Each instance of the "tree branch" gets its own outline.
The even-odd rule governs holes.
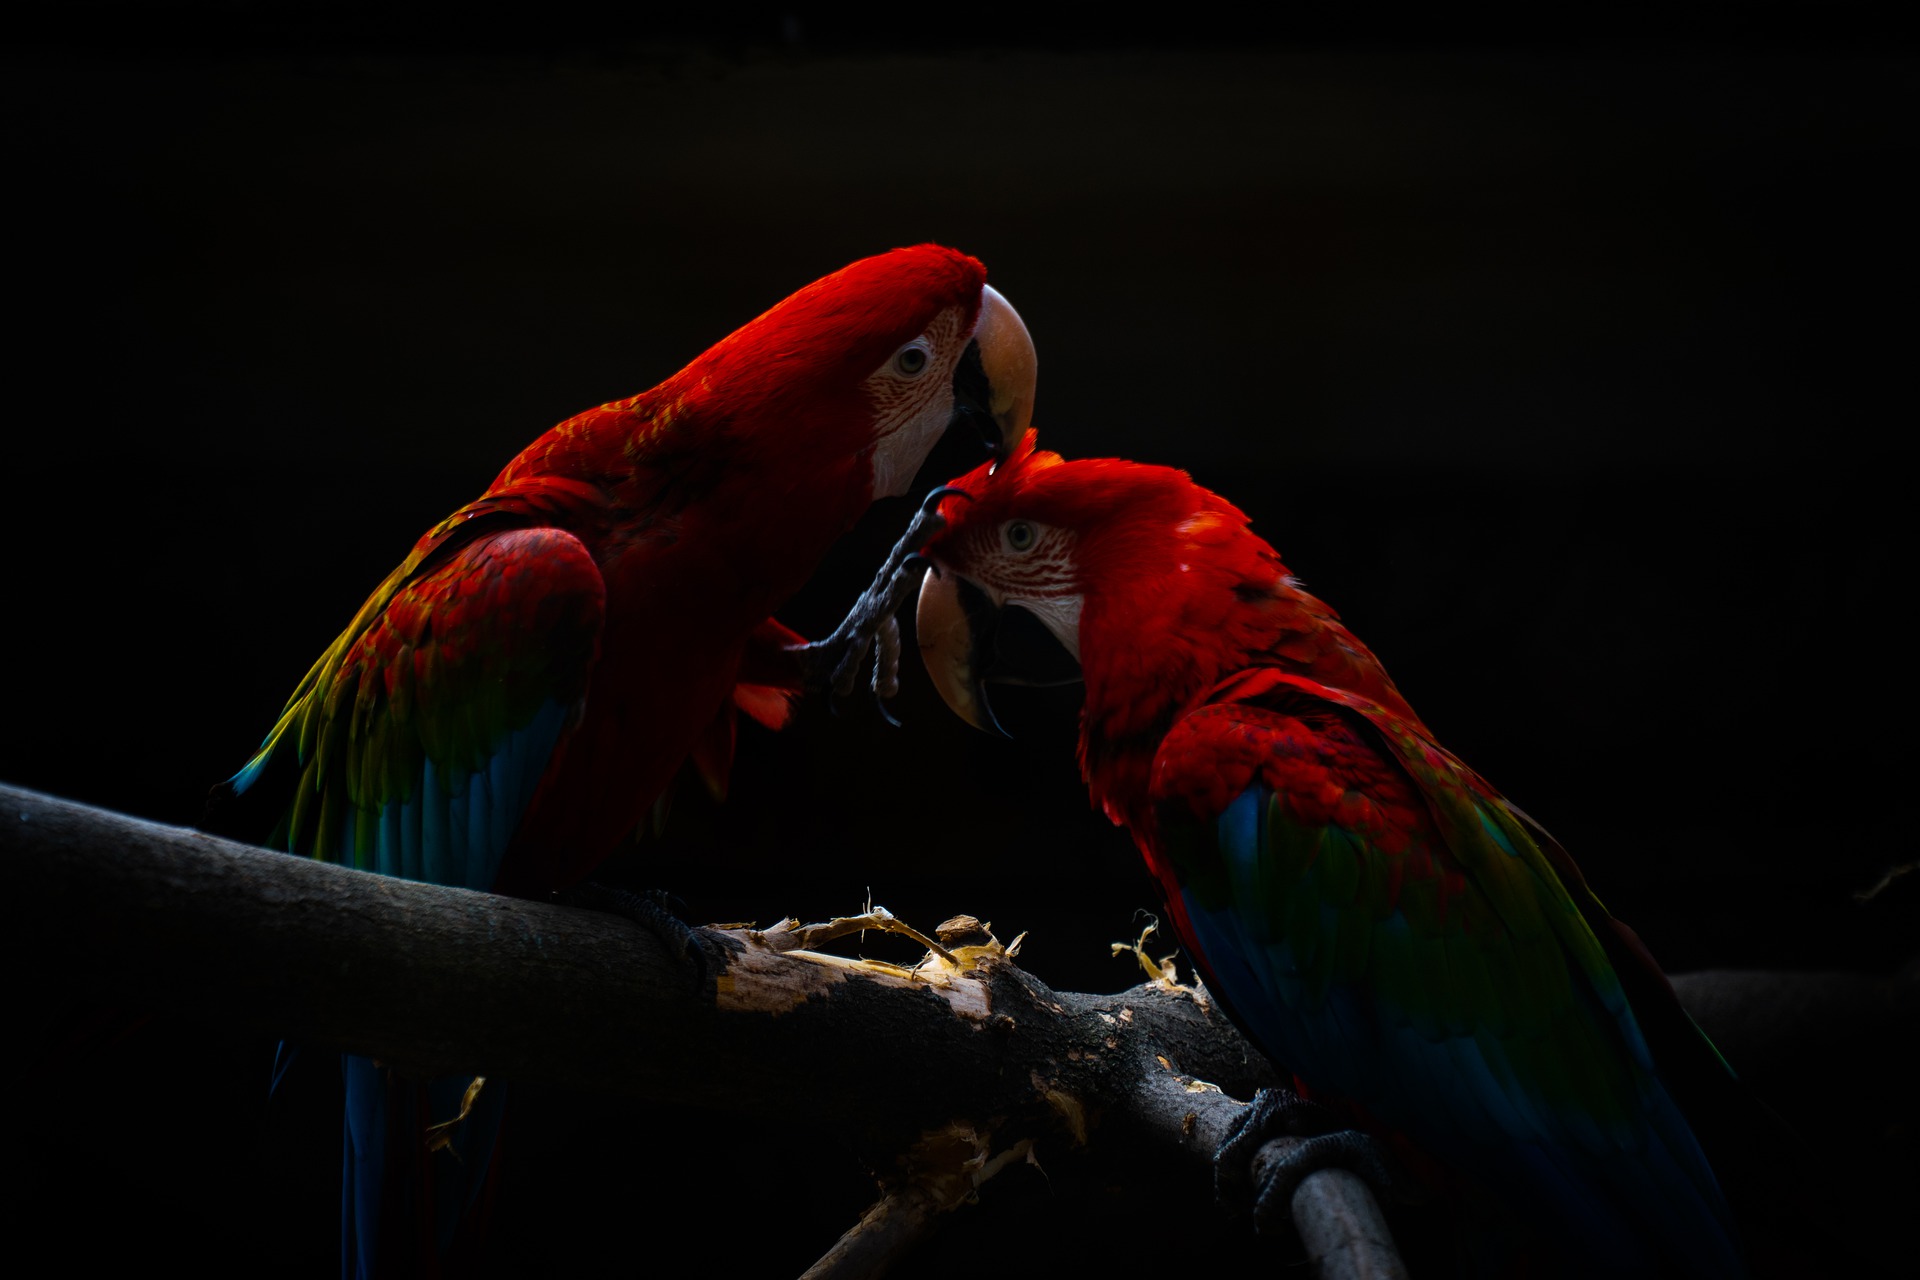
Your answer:
[[[819,925],[726,930],[732,949],[723,975],[703,987],[655,935],[618,916],[377,876],[251,848],[191,830],[161,826],[0,784],[0,849],[14,906],[5,935],[20,973],[43,985],[369,1054],[413,1074],[483,1074],[787,1121],[800,1116],[839,1135],[881,1180],[881,1200],[809,1273],[822,1278],[879,1273],[1003,1167],[1072,1150],[1168,1162],[1140,1172],[1148,1186],[1169,1172],[1197,1179],[1242,1105],[1204,1080],[1244,1096],[1274,1080],[1270,1068],[1196,990],[1153,981],[1109,997],[1055,992],[952,921],[916,970],[822,955],[809,950],[859,928],[906,930],[879,911]],[[1920,1003],[1914,971],[1899,976],[1734,972],[1676,975],[1675,990],[1714,1039],[1752,1076],[1799,1075],[1803,1045],[1912,1023]],[[1385,1224],[1364,1183],[1341,1170],[1324,1170],[1303,1180],[1291,1203],[1296,1227],[1323,1276],[1398,1275]],[[1862,1061],[1893,1060],[1878,1041],[1853,1047]]]
[[[806,949],[858,928],[906,929],[881,911],[823,925],[721,930],[729,955],[723,971],[701,984],[654,934],[617,916],[350,871],[0,785],[0,850],[18,900],[35,904],[11,923],[10,945],[33,954],[37,971],[112,998],[368,1054],[411,1074],[483,1074],[775,1118],[807,1117],[843,1135],[880,1178],[883,1198],[808,1274],[819,1277],[877,1274],[994,1174],[1040,1150],[1083,1149],[1111,1134],[1189,1157],[1178,1164],[1199,1172],[1240,1105],[1207,1080],[1244,1093],[1275,1081],[1271,1070],[1198,990],[1154,981],[1108,997],[1051,991],[966,917],[949,922],[916,969],[823,955]],[[1306,1180],[1346,1207],[1340,1212],[1385,1229],[1363,1184],[1343,1174]]]

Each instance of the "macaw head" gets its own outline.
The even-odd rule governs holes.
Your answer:
[[[1113,459],[1067,460],[1036,448],[1030,431],[1009,456],[953,481],[940,511],[948,525],[925,551],[933,566],[921,585],[916,628],[922,659],[951,709],[978,728],[1000,731],[985,694],[987,683],[1055,685],[1084,677],[1091,688],[1140,685],[1142,706],[1212,684],[1253,643],[1258,601],[1272,601],[1288,579],[1276,553],[1248,529],[1245,514],[1177,469]]]
[[[924,244],[862,259],[802,288],[715,345],[659,390],[703,402],[710,415],[751,436],[739,443],[773,465],[803,466],[808,460],[854,458],[870,472],[872,498],[906,493],[931,448],[950,428],[975,433],[994,457],[1002,457],[1030,425],[1038,361],[1026,327],[1013,307],[985,281],[985,267],[974,258],[940,245]]]

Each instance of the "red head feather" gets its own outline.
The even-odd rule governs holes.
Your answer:
[[[729,466],[750,456],[769,469],[821,464],[833,471],[856,470],[857,455],[873,443],[875,408],[862,383],[902,345],[939,324],[962,343],[979,316],[986,273],[980,261],[949,247],[924,244],[861,259],[796,291],[706,350],[674,375],[647,391],[576,415],[534,442],[495,481],[496,488],[530,474],[563,474],[604,479],[659,460],[681,470],[688,450],[698,451],[707,464]]]
[[[1369,650],[1348,632],[1332,609],[1299,587],[1271,546],[1252,531],[1245,513],[1180,470],[1117,459],[1068,460],[1037,448],[1031,431],[1005,462],[979,468],[951,483],[971,498],[949,497],[941,509],[950,525],[928,550],[935,563],[987,589],[997,603],[1018,603],[1044,616],[1077,618],[1077,649],[1088,690],[1082,744],[1084,765],[1096,800],[1145,791],[1131,785],[1173,718],[1200,702],[1217,683],[1247,668],[1278,668],[1374,699],[1416,726],[1420,723]]]
[[[1271,547],[1251,532],[1247,516],[1229,501],[1193,482],[1188,473],[1174,468],[1109,458],[1069,460],[1036,448],[1036,434],[1030,429],[1005,461],[985,464],[949,484],[972,498],[947,498],[941,510],[950,527],[940,540],[941,557],[962,564],[989,555],[1006,522],[1018,519],[1070,532],[1077,575],[1075,590],[1103,595],[1131,594],[1149,578],[1203,567],[1227,574],[1242,586],[1270,591],[1286,572]]]
[[[987,273],[978,259],[936,244],[923,244],[861,259],[802,288],[711,347],[670,382],[688,387],[704,382],[724,383],[732,394],[749,395],[757,388],[776,388],[797,376],[856,384],[904,343],[924,331],[944,309],[959,308],[962,333],[973,327]]]

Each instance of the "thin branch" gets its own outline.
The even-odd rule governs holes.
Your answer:
[[[880,1276],[932,1233],[940,1214],[950,1207],[939,1204],[931,1190],[916,1184],[898,1188],[883,1195],[847,1233],[802,1276],[800,1280],[866,1280]]]
[[[1890,865],[1875,883],[1867,889],[1856,891],[1853,895],[1856,902],[1869,903],[1889,889],[1896,881],[1920,869],[1920,860]]]
[[[940,1216],[972,1200],[979,1187],[1008,1166],[1030,1159],[1034,1143],[1027,1138],[991,1156],[985,1136],[968,1124],[956,1124],[921,1140],[905,1158],[908,1176],[886,1189],[882,1196],[834,1246],[802,1276],[802,1280],[872,1280],[884,1274],[892,1265],[931,1234]]]

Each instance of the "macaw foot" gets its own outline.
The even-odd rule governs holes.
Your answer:
[[[895,545],[874,580],[830,637],[795,649],[809,690],[827,690],[840,697],[852,693],[860,666],[871,648],[875,653],[871,685],[883,716],[897,725],[885,702],[897,694],[900,641],[897,614],[917,589],[929,563],[919,553],[947,524],[937,508],[947,496],[968,496],[961,490],[942,486],[927,495],[905,533]]]
[[[1357,1130],[1340,1128],[1334,1113],[1287,1088],[1261,1089],[1214,1154],[1216,1196],[1225,1204],[1246,1204],[1248,1199],[1256,1230],[1262,1233],[1291,1231],[1291,1203],[1295,1191],[1307,1176],[1326,1168],[1342,1168],[1361,1178],[1383,1204],[1393,1199],[1393,1177],[1374,1140]]]
[[[458,1113],[450,1120],[429,1125],[426,1130],[428,1152],[434,1152],[444,1149],[450,1149],[455,1130],[467,1120],[485,1085],[485,1076],[475,1076],[463,1094]]]
[[[671,895],[661,890],[638,893],[588,880],[565,892],[561,899],[573,905],[627,917],[665,941],[670,954],[682,958],[692,969],[695,992],[705,992],[727,970],[731,954],[743,949],[740,943],[717,931],[687,924],[678,913],[686,907]]]

